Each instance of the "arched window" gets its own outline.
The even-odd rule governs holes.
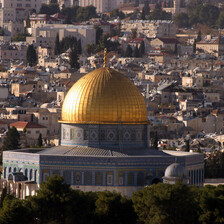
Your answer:
[[[32,180],[33,178],[33,171],[34,170],[30,169],[29,179]]]
[[[80,185],[81,183],[81,172],[78,172],[78,171],[74,173],[74,184],[76,185]]]
[[[65,172],[64,170],[63,176],[65,183],[70,184],[71,184],[71,172],[67,170]]]
[[[102,174],[99,172],[97,172],[96,175],[96,185],[102,185]]]
[[[28,172],[27,167],[25,170],[25,174],[24,174],[27,178],[28,176]]]
[[[38,172],[39,171],[35,170],[34,175],[34,181],[37,182]]]
[[[3,178],[5,179],[6,178],[7,168],[6,166],[4,169]]]
[[[85,184],[88,185],[92,185],[92,177],[91,172],[86,172],[85,175]]]
[[[14,167],[13,172],[16,172],[17,171],[16,167]]]
[[[129,172],[131,173],[128,173],[128,185],[131,186],[129,185],[134,185],[134,177],[133,173]]]
[[[124,174],[125,173],[121,172],[119,174],[119,180],[118,181],[119,185],[124,185]]]
[[[141,172],[140,171],[137,175],[137,186],[143,186],[144,184],[144,174]]]
[[[11,173],[12,169],[13,168],[9,167],[9,173]]]

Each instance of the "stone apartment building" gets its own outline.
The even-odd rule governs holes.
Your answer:
[[[33,13],[35,14],[30,15],[29,20],[30,18],[30,26],[31,28],[37,26],[35,25],[50,24],[63,24],[64,20],[64,16],[58,13],[53,15],[41,14],[37,14]]]
[[[212,35],[207,35],[204,39],[198,42],[197,41],[196,47],[198,51],[202,50],[203,51],[206,53],[208,53],[217,57],[218,57],[224,54],[224,37],[220,35],[218,36],[213,37]]]
[[[130,32],[134,29],[136,30],[139,36],[142,36],[150,38],[161,37],[174,37],[176,34],[176,25],[171,21],[163,21],[157,20],[159,21],[140,20],[130,20],[128,21],[121,21],[121,31],[124,32]]]
[[[84,7],[92,5],[92,6],[96,7],[97,14],[98,13],[103,13],[112,11],[112,10],[117,8],[118,4],[117,6],[117,0],[112,0],[114,1],[110,0],[79,0],[79,5],[80,7]]]
[[[12,83],[11,88],[11,94],[12,94],[17,97],[19,97],[23,94],[26,94],[27,92],[34,93],[38,93],[38,92],[40,93],[44,87],[44,82],[41,80],[37,80],[39,81],[29,81],[25,83]]]
[[[15,45],[16,44],[5,43],[1,43],[0,46],[0,58],[4,66],[4,67],[8,67],[10,63],[10,62],[18,60],[20,61],[24,61],[25,63],[26,57],[27,46],[23,44]]]
[[[41,0],[28,0],[30,1],[24,0],[18,0],[20,1],[14,0],[0,0],[0,26],[3,27],[3,24],[11,21],[14,22],[19,21],[23,22],[23,20],[27,18],[27,17],[32,10],[34,10],[37,12],[39,12],[41,5]]]
[[[96,30],[92,27],[94,26],[83,25],[79,25],[57,24],[36,24],[35,26],[27,29],[30,34],[32,35],[31,37],[27,37],[26,40],[29,44],[34,44],[35,46],[50,47],[54,49],[56,36],[59,34],[59,39],[61,40],[65,37],[72,36],[77,38],[77,40],[81,39],[81,43],[83,52],[85,52],[85,46],[90,43],[96,43]]]

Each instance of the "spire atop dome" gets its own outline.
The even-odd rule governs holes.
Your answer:
[[[105,48],[104,51],[104,67],[103,65],[104,68],[107,67],[107,48]]]

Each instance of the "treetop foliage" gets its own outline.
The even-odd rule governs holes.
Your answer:
[[[7,150],[14,150],[20,148],[20,135],[16,128],[13,126],[11,129],[10,127],[3,142],[2,150],[4,151]]]
[[[11,195],[3,195],[0,201],[4,201],[0,207],[0,223],[6,224],[15,224],[19,223],[28,224],[47,224],[54,223],[71,224],[75,223],[80,224],[112,224],[116,223],[123,224],[186,224],[224,223],[224,185],[214,186],[207,186],[200,188],[179,183],[173,185],[160,183],[145,187],[133,194],[132,198],[128,198],[118,193],[105,191],[103,192],[84,192],[76,190],[72,190],[69,185],[65,183],[62,177],[54,175],[45,182],[41,183],[40,189],[35,196],[30,196],[23,200],[16,199]]]

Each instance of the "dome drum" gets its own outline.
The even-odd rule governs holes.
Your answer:
[[[93,125],[87,124],[61,124],[61,145],[79,145],[95,147],[101,147],[117,149],[122,149],[129,148],[127,149],[136,148],[148,148],[148,136],[147,125],[105,125],[97,124]]]

